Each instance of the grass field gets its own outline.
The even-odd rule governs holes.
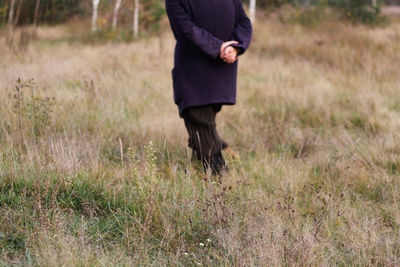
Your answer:
[[[311,266],[395,266],[400,264],[400,23],[378,28],[326,22],[311,28],[295,24],[282,24],[271,19],[257,23],[251,48],[240,61],[237,106],[223,108],[218,117],[218,130],[240,157],[232,158],[226,155],[231,173],[221,179],[206,176],[187,148],[187,134],[173,101],[171,74],[174,42],[170,33],[164,33],[162,47],[158,38],[147,38],[131,43],[68,43],[70,31],[64,26],[39,28],[35,39],[23,48],[13,51],[5,45],[4,33],[0,39],[0,265],[73,266],[147,265],[160,266]]]

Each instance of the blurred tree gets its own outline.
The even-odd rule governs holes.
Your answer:
[[[122,0],[116,0],[114,8],[113,17],[112,28],[115,29],[116,29],[118,20],[118,12],[121,6]]]
[[[39,14],[40,0],[36,0],[35,10],[33,23],[35,27],[37,26],[38,16]]]
[[[136,39],[138,37],[139,31],[139,0],[135,0],[134,9],[133,29],[133,37]]]
[[[249,12],[250,10],[250,18],[253,23],[255,22],[256,12],[256,0],[250,0],[250,5],[249,10],[250,8]]]
[[[91,27],[91,31],[94,32],[97,30],[97,26],[98,12],[98,8],[100,1],[101,0],[92,0],[92,6],[93,10],[92,15]]]
[[[14,14],[14,9],[16,0],[11,0],[10,5],[8,21],[8,28],[9,32],[12,32],[13,31],[13,27],[14,21],[13,22]]]
[[[14,21],[14,27],[16,27],[18,25],[21,12],[23,1],[21,0],[17,0],[18,5]]]

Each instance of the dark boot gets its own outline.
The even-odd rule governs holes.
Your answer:
[[[210,168],[212,172],[212,174],[217,175],[221,175],[225,172],[228,172],[228,168],[223,157],[221,152],[218,153],[212,156],[208,159],[203,159],[203,163],[204,171],[207,172],[207,169]]]

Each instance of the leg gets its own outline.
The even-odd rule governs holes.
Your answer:
[[[189,136],[189,147],[191,147],[199,160],[203,160],[206,166],[204,167],[211,167],[213,171],[219,173],[222,169],[226,168],[224,160],[220,151],[229,146],[220,137],[217,132],[215,120],[216,114],[220,109],[220,107],[213,105],[208,105],[206,106],[194,107],[186,110],[182,113]]]

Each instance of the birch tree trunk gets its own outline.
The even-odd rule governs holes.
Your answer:
[[[135,0],[134,13],[133,31],[133,35],[135,39],[138,37],[139,31],[139,0]]]
[[[98,12],[98,8],[100,1],[101,0],[92,0],[93,9],[92,18],[91,27],[91,31],[94,32],[97,30],[97,26]]]
[[[116,0],[116,1],[113,14],[112,28],[115,29],[116,29],[118,20],[118,12],[120,8],[122,1],[123,0]]]
[[[11,33],[13,30],[13,26],[14,20],[13,22],[14,12],[14,8],[16,0],[11,0],[9,13],[8,22],[7,27],[8,25],[8,29]]]
[[[40,0],[37,0],[36,2],[34,15],[34,19],[33,23],[36,28],[37,25],[38,17],[40,4]]]
[[[252,23],[255,23],[256,11],[256,0],[250,0],[249,13],[250,11],[250,19]]]

